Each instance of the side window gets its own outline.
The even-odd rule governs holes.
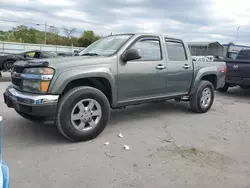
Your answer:
[[[187,60],[187,56],[185,50],[184,45],[180,42],[166,41],[167,51],[169,60],[172,61],[183,61]]]
[[[138,60],[145,61],[158,61],[162,59],[161,49],[160,45],[160,41],[159,38],[143,38],[136,41],[136,43],[130,48],[133,49],[139,49],[142,57]]]
[[[40,52],[35,52],[35,55],[32,57],[36,58],[40,58]]]
[[[35,53],[36,52],[27,52],[26,55],[26,57],[34,57]]]

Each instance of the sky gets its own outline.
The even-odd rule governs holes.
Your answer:
[[[8,30],[16,26],[21,24],[41,30],[44,30],[44,24],[61,28],[65,27],[69,29],[76,28],[75,36],[79,36],[85,30],[92,30],[97,34],[103,36],[113,33],[141,32],[152,33],[158,33],[180,38],[186,41],[218,41],[222,43],[235,42],[242,45],[250,45],[250,1],[246,0],[153,0],[0,0],[0,30]],[[59,29],[62,35],[64,29]]]

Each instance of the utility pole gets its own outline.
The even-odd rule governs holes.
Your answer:
[[[238,26],[236,36],[235,41],[235,45],[236,43],[238,38],[238,34],[239,32],[240,26]]]
[[[45,43],[46,45],[47,37],[47,23],[45,23]]]

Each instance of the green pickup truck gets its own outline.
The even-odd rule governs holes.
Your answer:
[[[155,34],[119,34],[105,37],[98,40],[79,53],[79,56],[39,60],[19,61],[15,63],[11,75],[12,83],[6,90],[4,94],[4,100],[7,106],[14,109],[18,114],[27,119],[35,121],[41,121],[52,118],[61,134],[71,141],[84,141],[92,139],[98,136],[104,129],[109,119],[110,115],[111,109],[118,109],[130,105],[134,105],[143,103],[173,99],[180,101],[189,101],[192,111],[199,113],[204,113],[208,111],[212,105],[214,100],[214,90],[221,87],[224,83],[226,67],[225,62],[197,62],[193,61],[188,47],[181,39],[173,38],[167,36]]]

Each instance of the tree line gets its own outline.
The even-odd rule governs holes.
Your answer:
[[[64,33],[63,37],[60,33],[58,28],[51,26],[48,27],[47,32],[38,30],[34,28],[25,26],[26,25],[20,25],[16,27],[15,27],[8,31],[4,31],[0,30],[0,41],[17,42],[28,43],[41,44],[62,45],[67,45],[67,46],[71,45],[81,47],[86,47],[92,43],[100,38],[100,36],[96,35],[93,30],[88,30],[84,31],[80,37],[75,37],[72,35],[76,32],[75,28],[70,29],[66,28],[62,28]]]

